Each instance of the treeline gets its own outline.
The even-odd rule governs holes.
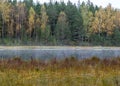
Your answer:
[[[42,4],[38,2],[34,3],[34,1],[32,0],[25,0],[21,1],[13,0],[0,0],[0,44],[3,45],[86,45],[90,46],[92,45],[113,46],[119,46],[120,44],[120,10],[113,8],[110,3],[106,8],[96,6],[91,2],[89,0],[86,2],[82,2],[78,1],[77,5],[72,3],[73,2],[68,1],[67,3],[61,2],[54,2],[51,0],[47,3]]]

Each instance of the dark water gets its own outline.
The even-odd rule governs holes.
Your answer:
[[[32,57],[34,58],[47,59],[56,58],[61,59],[67,57],[74,56],[78,58],[88,58],[94,56],[100,57],[101,58],[105,58],[116,57],[120,56],[120,49],[102,49],[104,48],[100,49],[91,49],[93,48],[89,49],[83,49],[85,48],[79,49],[71,49],[73,48],[66,49],[62,48],[64,49],[51,49],[47,48],[49,49],[45,48],[47,49],[7,49],[9,50],[5,49],[0,49],[0,57],[3,58],[10,58],[18,56],[19,57],[26,59],[28,59]]]

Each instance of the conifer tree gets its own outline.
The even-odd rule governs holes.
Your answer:
[[[68,26],[67,17],[66,15],[62,10],[59,15],[58,20],[56,26],[55,32],[55,36],[57,40],[58,41],[62,43],[64,42],[62,41],[67,42],[70,38],[70,30]]]

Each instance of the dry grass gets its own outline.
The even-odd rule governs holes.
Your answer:
[[[18,57],[14,57],[16,58],[8,59],[1,59],[0,62],[0,86],[120,86],[120,58],[101,59],[94,57],[87,59],[83,59],[79,60],[74,57],[63,59],[65,60],[58,60],[55,58],[48,61],[44,61],[31,58],[31,60],[29,60],[25,61]]]

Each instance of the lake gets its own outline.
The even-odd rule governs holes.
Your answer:
[[[28,59],[32,57],[34,58],[47,59],[55,58],[60,59],[67,57],[74,56],[80,59],[83,58],[88,58],[94,56],[96,56],[100,58],[105,58],[116,57],[120,56],[120,48],[118,47],[86,47],[70,46],[0,46],[0,57],[3,58],[12,58],[17,56],[22,58],[24,59]]]

